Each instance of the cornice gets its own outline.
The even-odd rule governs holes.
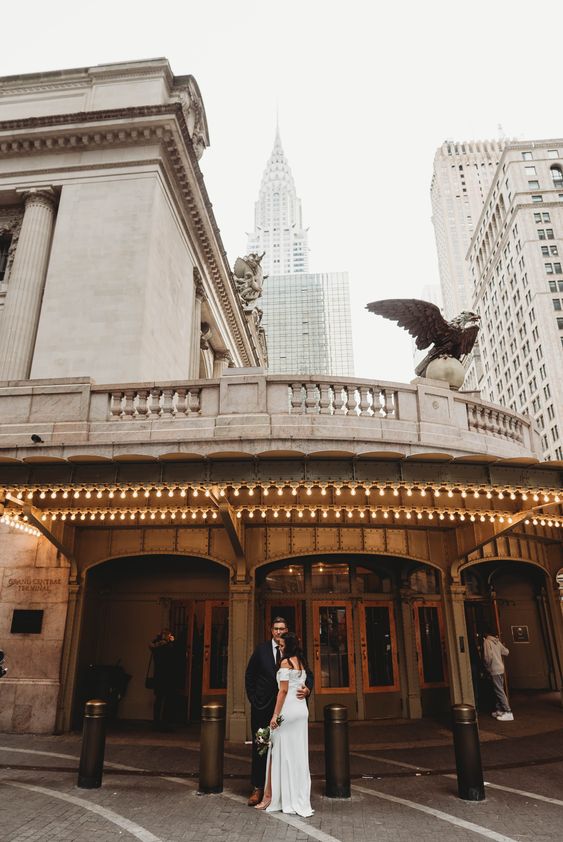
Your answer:
[[[195,233],[216,294],[227,320],[240,353],[243,364],[252,365],[256,363],[249,352],[253,345],[250,333],[237,299],[230,268],[185,118],[181,103],[171,103],[163,105],[141,106],[0,121],[0,155],[32,155],[47,152],[78,150],[93,146],[128,145],[158,141],[174,174],[174,183],[181,196],[185,210]],[[194,177],[202,199],[199,204],[191,186]],[[107,126],[110,121],[117,125]]]

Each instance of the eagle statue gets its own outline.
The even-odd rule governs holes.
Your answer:
[[[428,366],[433,360],[442,357],[452,357],[459,360],[470,352],[476,340],[480,323],[480,316],[470,311],[464,311],[450,321],[445,320],[436,304],[427,301],[416,299],[385,299],[366,304],[366,310],[397,322],[398,326],[405,328],[416,341],[416,346],[420,351],[432,345],[426,356],[417,366],[415,370],[417,376],[424,377]]]

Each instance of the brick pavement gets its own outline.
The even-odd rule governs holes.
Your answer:
[[[196,776],[198,763],[197,743],[191,734],[111,733],[106,749],[107,766],[102,789],[89,791],[76,789],[76,764],[80,749],[79,735],[27,736],[0,734],[1,842],[104,842],[118,839],[148,842],[182,842],[210,839],[219,842],[299,842],[316,838],[320,842],[414,842],[433,842],[438,836],[442,842],[460,842],[482,838],[542,842],[560,840],[563,823],[563,760],[562,711],[553,695],[544,699],[544,708],[536,697],[534,710],[522,706],[512,729],[481,716],[481,729],[491,736],[481,744],[487,782],[555,799],[556,804],[501,789],[488,789],[485,803],[468,803],[456,797],[456,780],[439,774],[416,776],[405,764],[446,771],[454,768],[451,741],[446,721],[425,721],[417,723],[378,723],[350,728],[352,753],[353,797],[347,802],[323,797],[323,755],[313,730],[312,760],[314,817],[289,824],[276,815],[258,813],[246,807],[249,748],[227,746],[225,792],[222,796],[197,796]],[[111,762],[153,771],[153,775],[133,773],[111,767]]]

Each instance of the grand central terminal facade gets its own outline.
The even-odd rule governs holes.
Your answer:
[[[346,704],[351,719],[420,718],[475,699],[478,644],[487,626],[499,629],[510,650],[508,690],[562,690],[563,628],[559,589],[563,568],[562,463],[541,462],[532,420],[433,380],[417,377],[409,385],[351,378],[267,375],[267,346],[258,311],[240,291],[227,260],[198,162],[209,142],[204,106],[193,76],[174,77],[165,59],[0,78],[0,644],[10,671],[0,682],[0,731],[57,733],[78,727],[93,670],[126,676],[114,714],[120,720],[143,722],[151,719],[153,693],[145,685],[150,640],[164,627],[172,628],[182,652],[181,722],[197,721],[206,700],[225,701],[229,739],[244,740],[250,733],[243,672],[254,645],[268,636],[271,618],[282,615],[302,638],[316,680],[310,716],[318,721],[327,702]]]

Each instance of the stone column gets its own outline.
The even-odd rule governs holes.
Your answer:
[[[227,740],[243,743],[247,737],[247,705],[245,689],[245,671],[253,646],[253,609],[254,589],[251,584],[243,583],[230,583],[229,639],[228,685],[227,704]]]
[[[418,669],[416,642],[416,632],[414,627],[413,606],[409,591],[401,589],[401,609],[404,644],[407,686],[406,691],[406,712],[409,719],[418,719],[422,718],[421,690]]]
[[[229,363],[231,360],[231,355],[229,349],[224,351],[219,351],[215,352],[214,359],[213,374],[213,378],[218,378],[222,376],[224,372],[228,367]]]
[[[84,589],[81,585],[80,579],[77,575],[69,584],[69,598],[61,661],[61,668],[60,673],[61,679],[55,729],[56,733],[63,733],[69,731],[72,725],[72,706],[76,684],[81,624],[84,601]]]
[[[464,604],[466,589],[464,585],[453,582],[449,588],[444,589],[448,667],[450,676],[450,692],[452,704],[475,704],[471,667],[469,644],[465,615]]]
[[[29,190],[25,192],[25,211],[10,278],[3,317],[3,327],[0,338],[0,380],[21,380],[29,378],[48,264],[55,217],[55,192],[50,188]]]
[[[202,304],[206,299],[202,278],[198,268],[194,266],[193,273],[194,291],[195,295],[194,300],[194,310],[192,324],[190,371],[190,379],[199,379],[200,357],[200,351],[202,308]]]

